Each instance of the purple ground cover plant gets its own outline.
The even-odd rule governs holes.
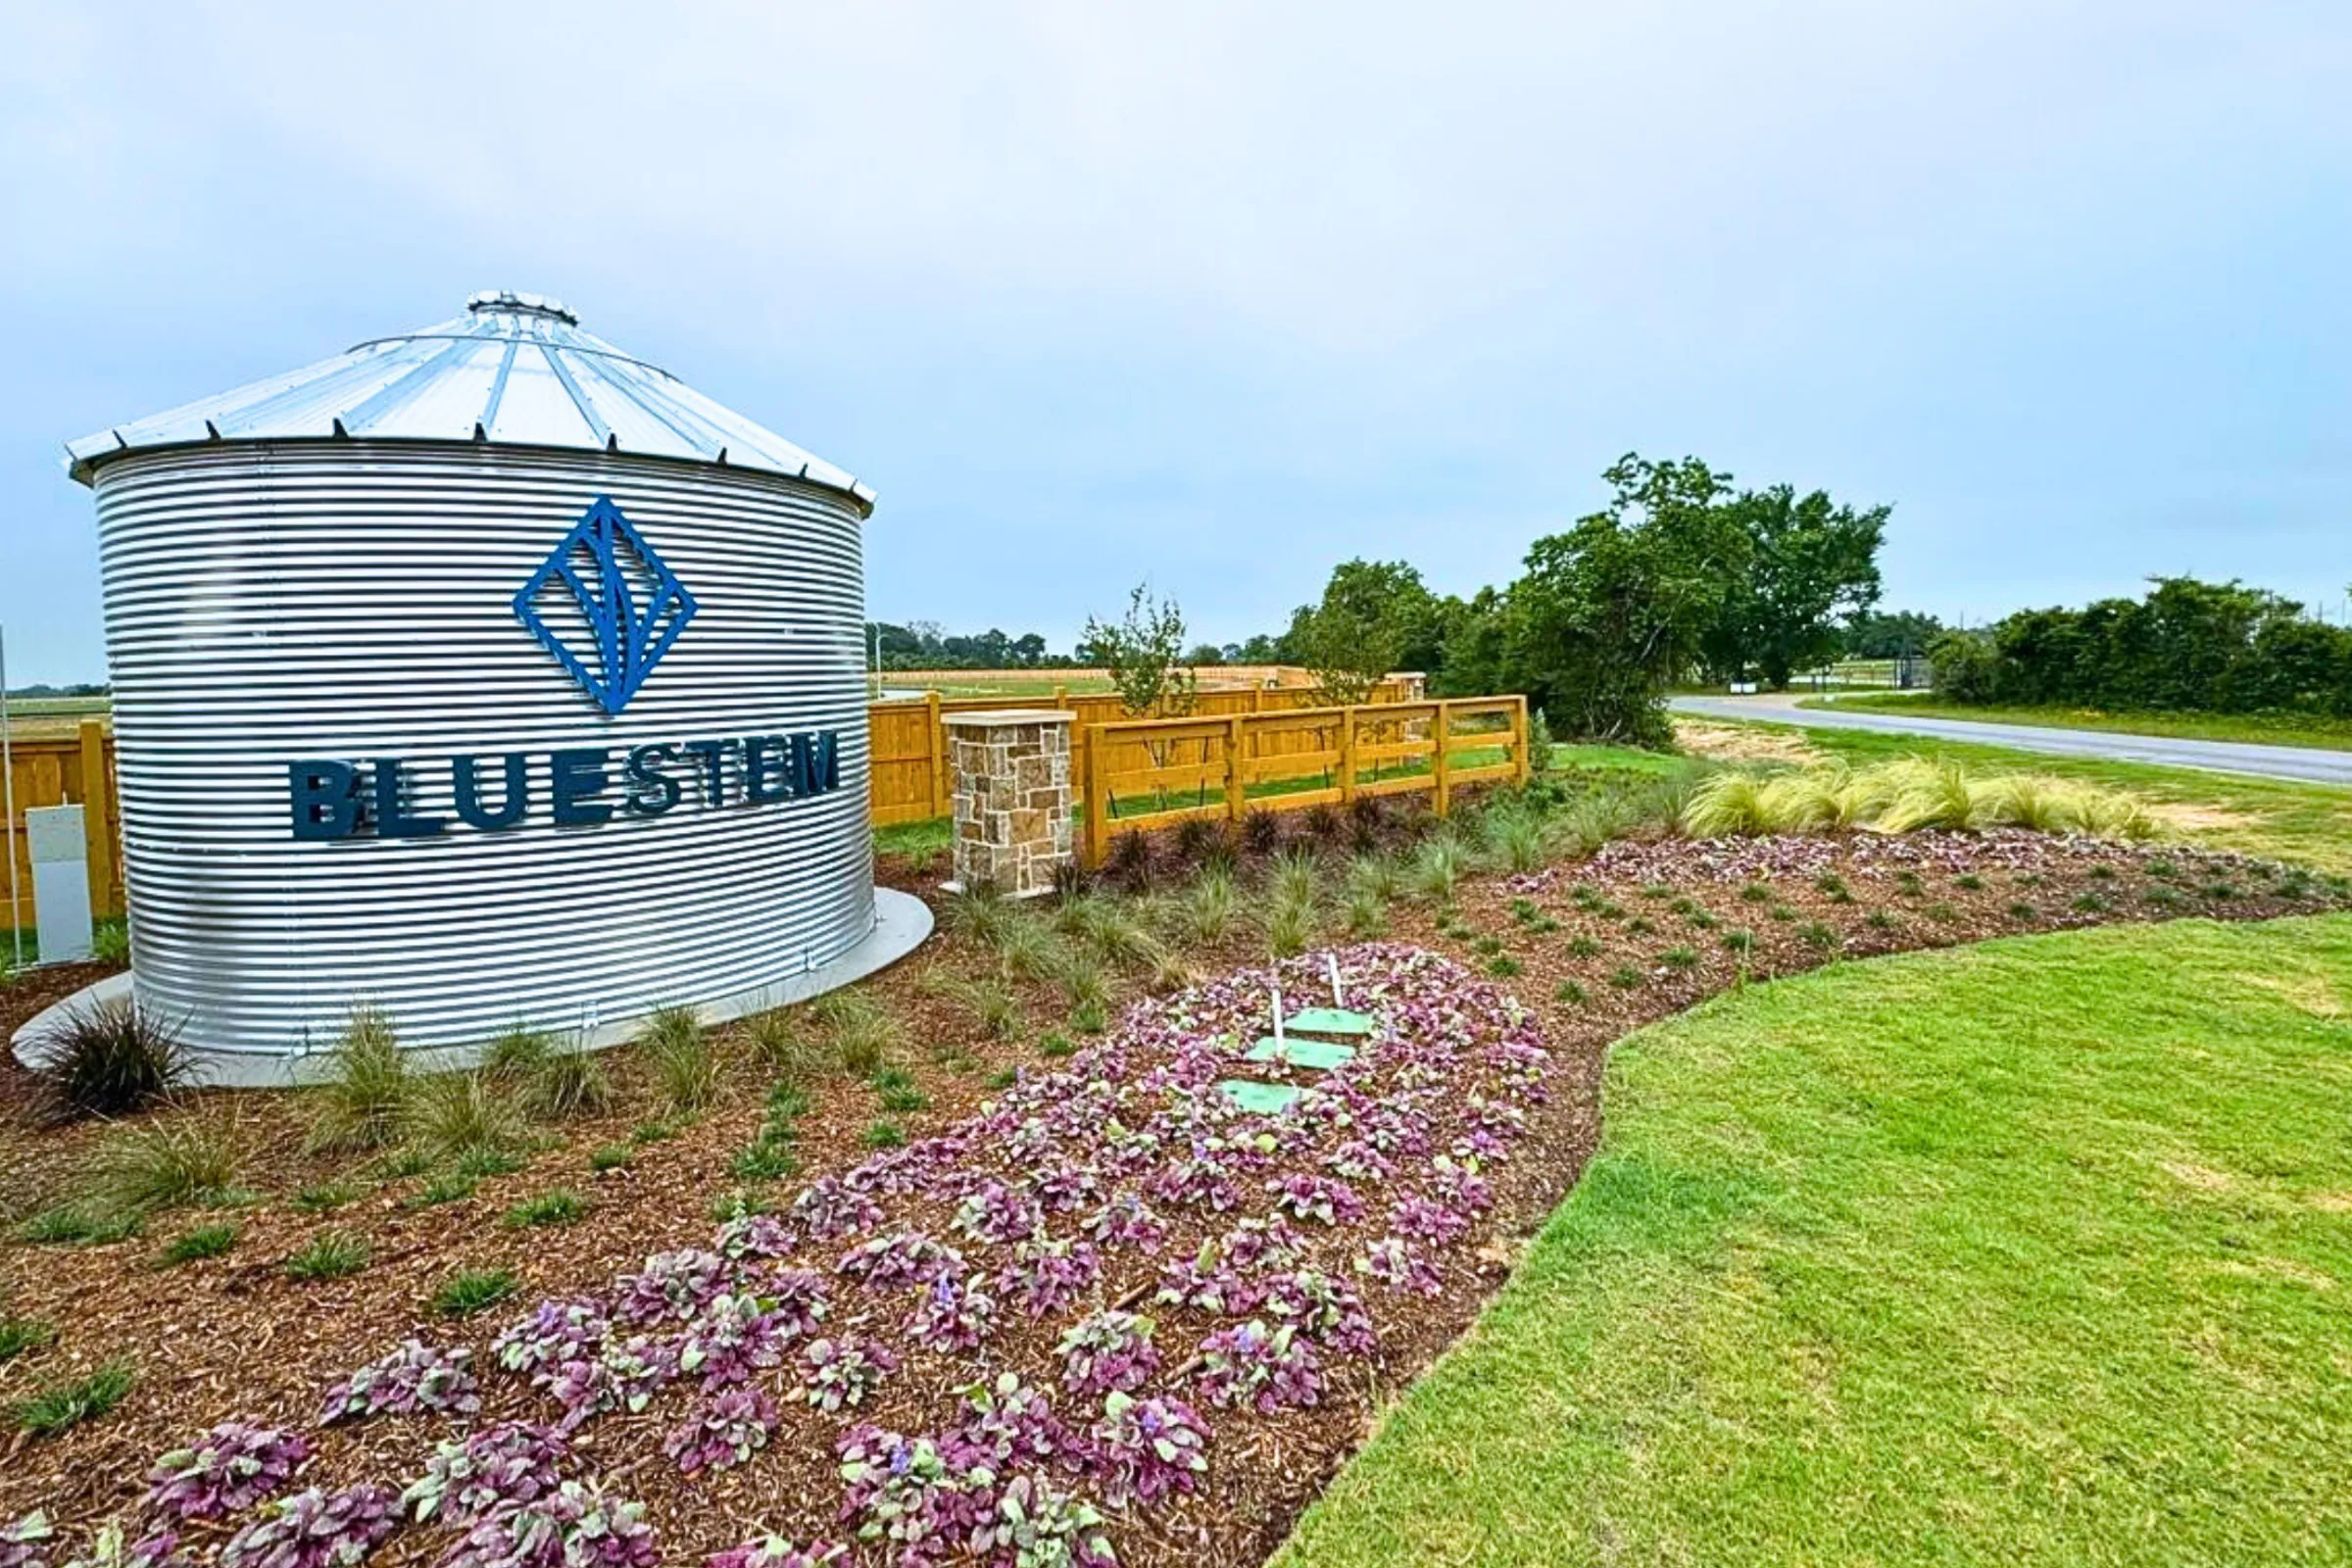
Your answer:
[[[0,1529],[0,1568],[48,1568],[47,1544],[53,1538],[53,1531],[45,1512],[36,1510]]]
[[[1191,1405],[1170,1397],[1136,1398],[1114,1391],[1103,1397],[1102,1416],[1090,1430],[1090,1469],[1108,1503],[1121,1508],[1134,1501],[1149,1505],[1171,1494],[1197,1491],[1207,1468],[1208,1430]]]
[[[990,1382],[976,1383],[965,1391],[962,1401],[963,1423],[956,1435],[963,1451],[985,1454],[992,1468],[1000,1474],[1023,1465],[1048,1464],[1072,1452],[1070,1436],[1053,1412],[1044,1395],[1024,1384],[1015,1372],[1005,1371]]]
[[[1422,1252],[1402,1237],[1389,1236],[1371,1242],[1355,1261],[1356,1270],[1396,1292],[1435,1297],[1443,1292],[1443,1278]]]
[[[147,1506],[177,1520],[213,1519],[245,1509],[281,1490],[310,1453],[310,1445],[298,1434],[232,1420],[216,1427],[192,1445],[163,1454],[148,1473]]]
[[[1210,1402],[1226,1406],[1249,1405],[1267,1415],[1297,1405],[1316,1404],[1324,1383],[1318,1355],[1291,1324],[1269,1330],[1263,1321],[1254,1320],[1213,1333],[1200,1346],[1201,1366],[1196,1380]]]
[[[918,1345],[939,1351],[966,1351],[976,1348],[993,1330],[998,1306],[984,1276],[975,1273],[961,1282],[949,1277],[934,1280],[925,1288],[904,1328],[908,1338]]]
[[[1101,1260],[1094,1247],[1083,1240],[1037,1240],[1019,1243],[1011,1261],[999,1272],[995,1285],[996,1294],[1032,1317],[1055,1314],[1083,1299],[1101,1276]]]
[[[642,1504],[609,1498],[592,1484],[565,1481],[553,1493],[529,1503],[504,1505],[476,1523],[442,1560],[443,1568],[654,1568],[660,1560],[655,1530],[645,1522]]]
[[[1135,1194],[1120,1191],[1088,1216],[1084,1225],[1085,1234],[1100,1247],[1117,1247],[1154,1250],[1165,1241],[1167,1225]]]
[[[492,1354],[503,1369],[530,1374],[534,1383],[543,1387],[551,1380],[555,1369],[566,1363],[591,1359],[607,1335],[607,1319],[600,1305],[592,1301],[550,1300],[542,1300],[529,1315],[505,1329],[493,1342]]]
[[[804,1546],[777,1536],[771,1535],[711,1555],[706,1559],[706,1568],[832,1568],[848,1556],[848,1544],[835,1542],[813,1541]]]
[[[995,1518],[973,1536],[975,1554],[994,1554],[988,1560],[1013,1563],[1025,1568],[1112,1568],[1116,1561],[1100,1510],[1089,1500],[1056,1489],[1034,1472],[1014,1476],[999,1493]]]
[[[359,1369],[329,1387],[323,1397],[320,1421],[327,1424],[380,1414],[409,1414],[420,1411],[469,1414],[479,1408],[478,1389],[470,1369],[471,1350],[465,1346],[443,1350],[410,1339],[377,1361]]]
[[[268,1505],[264,1514],[238,1530],[220,1548],[220,1568],[328,1568],[360,1562],[400,1526],[399,1497],[388,1487],[364,1483],[334,1492],[312,1488]]]
[[[699,1400],[684,1423],[672,1430],[664,1441],[664,1450],[688,1476],[705,1469],[726,1468],[743,1463],[766,1444],[779,1419],[775,1402],[764,1391],[746,1385],[726,1386]]]
[[[1160,1356],[1152,1343],[1153,1319],[1117,1309],[1088,1313],[1061,1336],[1056,1348],[1063,1361],[1063,1388],[1078,1394],[1131,1393],[1145,1385],[1159,1369]]]
[[[715,1252],[694,1250],[683,1250],[651,1254],[640,1272],[623,1276],[615,1282],[612,1314],[617,1320],[644,1327],[667,1319],[690,1319],[730,1285],[730,1274],[726,1260]]]
[[[822,1338],[809,1342],[803,1354],[808,1373],[807,1400],[829,1414],[858,1405],[898,1364],[896,1355],[875,1342],[847,1339]]]
[[[1008,1245],[1034,1236],[1044,1224],[1045,1208],[1035,1198],[996,1180],[985,1181],[960,1203],[955,1216],[956,1229],[965,1236],[987,1242]]]
[[[561,1483],[559,1467],[570,1452],[566,1437],[558,1429],[524,1423],[496,1423],[466,1436],[463,1441],[439,1443],[422,1475],[409,1485],[399,1500],[417,1523],[435,1522],[453,1529],[466,1530],[504,1506],[530,1504],[556,1491]]]
[[[960,1274],[965,1269],[962,1253],[921,1232],[909,1230],[877,1237],[849,1250],[835,1265],[836,1273],[880,1290],[896,1290]]]

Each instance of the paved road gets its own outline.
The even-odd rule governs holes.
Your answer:
[[[1786,693],[1747,697],[1685,696],[1670,699],[1673,710],[1698,716],[1909,734],[2008,747],[2052,755],[2145,762],[2338,785],[2352,785],[2352,752],[2263,744],[2222,742],[1952,719],[1836,709],[1799,709],[1803,694]]]

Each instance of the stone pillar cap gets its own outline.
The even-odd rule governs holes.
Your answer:
[[[1005,709],[985,710],[946,712],[941,715],[943,722],[951,726],[990,727],[1045,723],[1069,723],[1075,716],[1070,710],[1054,709]]]

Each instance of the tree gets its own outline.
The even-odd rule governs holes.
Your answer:
[[[1089,616],[1077,651],[1082,662],[1102,669],[1111,680],[1124,711],[1131,716],[1151,714],[1176,715],[1192,711],[1198,692],[1195,678],[1181,662],[1186,623],[1175,601],[1155,602],[1142,583],[1132,591],[1126,614],[1115,625]]]
[[[1285,640],[1295,660],[1311,671],[1331,702],[1344,706],[1361,703],[1382,679],[1398,667],[1406,650],[1434,642],[1437,603],[1414,568],[1402,563],[1371,563],[1353,559],[1336,566],[1319,603],[1297,610]]]
[[[1842,637],[1843,653],[1850,658],[1880,660],[1921,655],[1947,630],[1941,621],[1933,614],[1911,612],[1861,612],[1850,616]]]
[[[1837,619],[1869,610],[1882,591],[1877,557],[1891,509],[1884,506],[1859,513],[1834,504],[1824,491],[1799,497],[1786,484],[1740,494],[1720,506],[1746,536],[1746,569],[1727,582],[1722,611],[1701,643],[1706,663],[1720,675],[1736,678],[1753,669],[1774,687],[1785,687],[1797,669],[1817,667],[1835,658],[1842,646]]]
[[[1227,662],[1224,649],[1214,644],[1202,643],[1196,646],[1185,655],[1186,664],[1197,667],[1220,665]]]
[[[1524,691],[1557,731],[1574,736],[1663,747],[1672,740],[1663,701],[1669,682],[1698,656],[1703,637],[1723,616],[1727,595],[1747,570],[1752,545],[1747,531],[1723,504],[1730,478],[1693,458],[1659,465],[1630,453],[1603,474],[1616,491],[1607,509],[1579,520],[1568,532],[1536,541],[1502,613],[1504,688]]]

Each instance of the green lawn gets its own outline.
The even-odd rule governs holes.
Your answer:
[[[2307,1564],[2352,1560],[2352,915],[2263,924],[2104,928],[1845,965],[1729,996],[1626,1040],[1610,1063],[1602,1150],[1476,1329],[1412,1391],[1301,1524],[1279,1568],[1396,1564]]]
[[[2002,747],[1866,731],[1804,728],[1802,734],[1817,750],[1858,764],[1907,756],[1956,760],[1973,767],[2014,769],[2086,780],[2132,791],[2157,805],[2171,834],[2204,846],[2303,862],[2333,874],[2352,874],[2352,789],[2140,763],[2045,756]],[[1730,721],[1707,719],[1715,727],[1749,727]]]
[[[2175,712],[2111,711],[2072,707],[1983,707],[1940,701],[1931,694],[1888,694],[1804,700],[1804,708],[1838,708],[1986,722],[2098,730],[2191,739],[2352,750],[2352,720],[2331,720],[2323,717]]]

